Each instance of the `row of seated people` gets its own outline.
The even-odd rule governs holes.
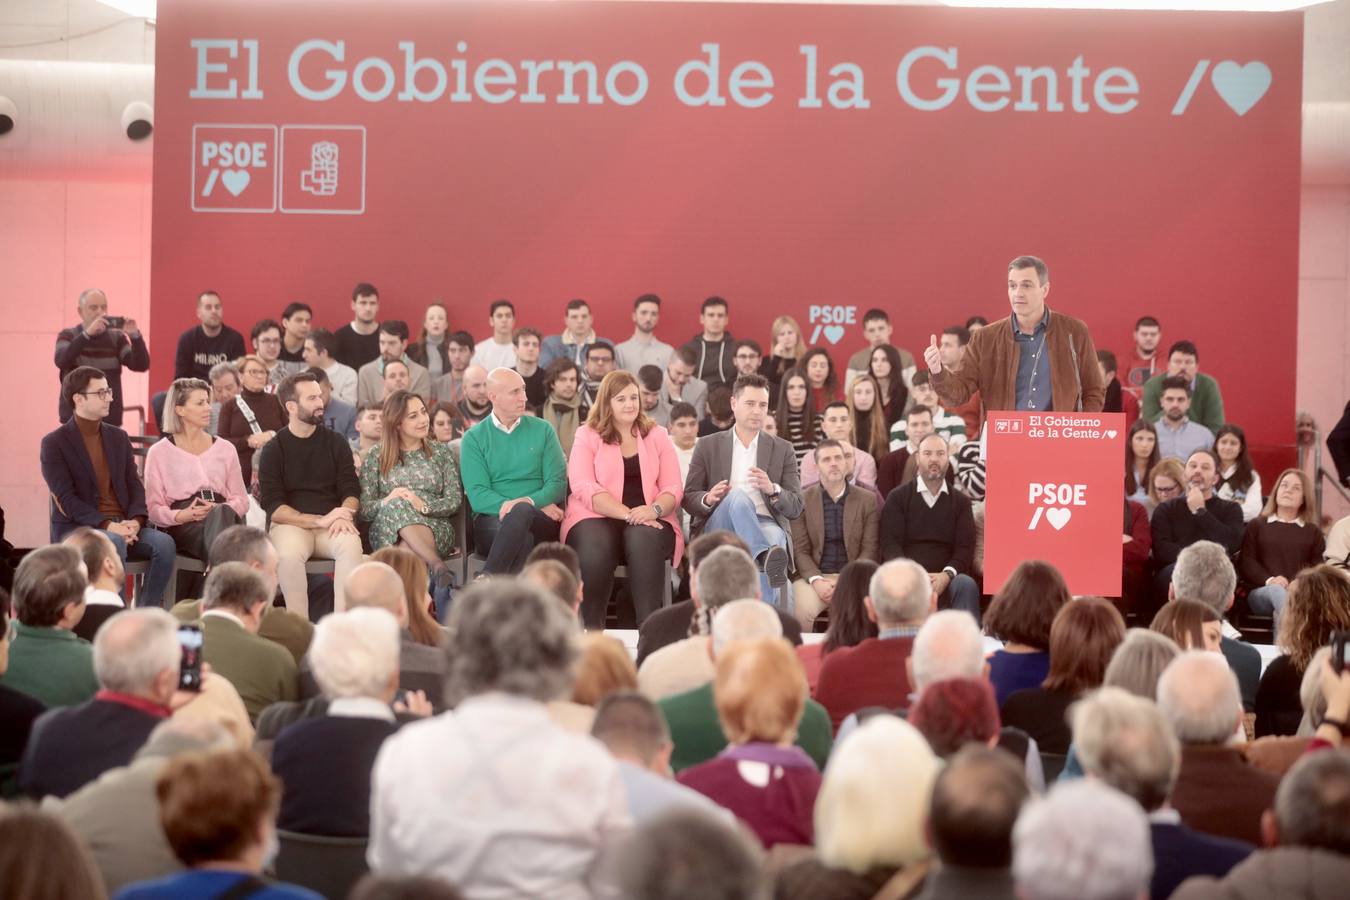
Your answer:
[[[691,543],[695,597],[646,620],[638,668],[614,638],[581,630],[582,571],[570,547],[544,545],[519,576],[495,576],[457,596],[446,629],[426,621],[427,585],[375,560],[357,567],[344,589],[352,602],[311,629],[297,667],[289,650],[261,634],[276,590],[276,550],[263,532],[237,525],[216,538],[200,613],[205,664],[199,691],[183,690],[177,618],[155,609],[119,610],[97,627],[92,645],[73,635],[87,612],[86,548],[107,542],[97,531],[27,554],[14,577],[14,637],[0,656],[0,711],[8,724],[0,764],[45,811],[0,808],[0,882],[23,886],[28,854],[66,853],[45,879],[79,879],[74,896],[213,898],[230,889],[311,900],[311,891],[262,881],[278,833],[360,839],[371,876],[358,892],[403,879],[439,879],[464,896],[781,896],[992,897],[1139,896],[1192,898],[1241,896],[1255,884],[1282,897],[1333,897],[1350,871],[1350,845],[1342,841],[1349,788],[1350,674],[1333,665],[1327,643],[1350,624],[1350,579],[1324,565],[1295,578],[1278,657],[1260,680],[1262,693],[1293,691],[1294,734],[1247,740],[1242,698],[1245,663],[1215,626],[1237,580],[1223,549],[1203,542],[1186,550],[1173,573],[1173,599],[1148,631],[1128,631],[1112,603],[1070,597],[1055,569],[1028,562],[997,598],[986,622],[1003,643],[992,655],[969,614],[939,610],[928,572],[911,560],[851,563],[824,643],[792,647],[791,621],[759,598],[761,571],[736,535],[712,530]],[[692,828],[734,859],[696,882],[670,842]],[[662,697],[646,676],[678,656],[694,684]],[[412,639],[411,612],[419,608],[436,647]],[[289,680],[292,688],[266,698],[267,682]],[[265,675],[270,657],[290,664]]]

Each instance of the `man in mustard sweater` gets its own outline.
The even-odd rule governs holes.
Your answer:
[[[566,460],[554,429],[543,419],[524,415],[527,401],[524,379],[510,368],[496,368],[488,377],[489,416],[465,432],[461,448],[461,473],[466,496],[473,512],[473,532],[476,551],[486,557],[484,574],[511,574],[519,572],[536,542],[558,541],[567,485]]]

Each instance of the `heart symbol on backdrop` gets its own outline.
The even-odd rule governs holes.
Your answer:
[[[226,188],[233,196],[238,197],[246,188],[250,182],[251,176],[247,170],[228,169],[222,172],[221,181]]]
[[[1258,60],[1242,65],[1230,60],[1224,60],[1216,65],[1211,72],[1211,81],[1221,98],[1240,116],[1245,115],[1264,95],[1272,83],[1272,74],[1268,66]]]
[[[844,327],[837,325],[832,325],[824,327],[823,332],[824,336],[833,344],[837,344],[841,340],[844,335],[845,331]]]
[[[1045,518],[1057,531],[1062,529],[1071,519],[1072,513],[1069,508],[1060,507],[1046,508]]]
[[[1116,439],[1118,432],[1115,430],[1108,430],[1104,433],[1108,439]]]

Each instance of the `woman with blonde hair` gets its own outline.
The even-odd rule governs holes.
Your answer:
[[[413,551],[397,546],[386,546],[371,555],[371,560],[389,565],[399,576],[403,584],[408,618],[407,628],[414,641],[425,646],[440,647],[444,645],[446,637],[445,630],[438,625],[429,612],[431,598],[428,594],[428,571],[424,562]]]
[[[578,552],[583,582],[582,618],[588,628],[601,628],[613,586],[615,568],[626,565],[638,626],[659,607],[665,594],[666,562],[678,566],[684,541],[676,518],[683,492],[678,456],[668,433],[643,412],[639,385],[633,374],[618,369],[604,376],[586,422],[576,432],[568,461],[568,477],[571,493],[560,531],[562,540]]]
[[[1350,630],[1350,579],[1341,571],[1329,565],[1322,564],[1302,570],[1290,584],[1287,601],[1280,619],[1276,645],[1282,654],[1268,664],[1262,675],[1256,697],[1255,736],[1295,734],[1303,715],[1303,709],[1299,694],[1302,678],[1318,650],[1330,643],[1333,632]]]
[[[455,552],[456,542],[452,518],[462,502],[462,486],[451,448],[432,439],[430,432],[431,422],[425,399],[406,391],[396,391],[385,399],[382,415],[382,437],[360,469],[362,518],[371,522],[370,539],[372,547],[403,546],[415,553],[429,567],[436,590],[447,590],[452,576],[444,560]]]
[[[807,349],[800,327],[795,319],[788,315],[779,315],[772,323],[769,351],[762,359],[759,371],[770,383],[770,394],[771,402],[777,399],[780,384],[784,375],[799,364]]]
[[[1248,588],[1247,602],[1253,613],[1273,615],[1277,634],[1291,579],[1304,569],[1322,562],[1326,541],[1318,525],[1312,484],[1308,475],[1298,468],[1288,468],[1281,472],[1263,509],[1246,527],[1240,560],[1239,575]]]
[[[606,697],[618,691],[638,691],[637,671],[632,659],[622,642],[613,636],[597,632],[589,632],[580,638],[580,656],[573,687],[572,702],[594,708]]]
[[[1183,496],[1185,492],[1185,474],[1183,464],[1175,458],[1169,457],[1161,460],[1150,469],[1147,478],[1147,500],[1144,505],[1151,519],[1154,510],[1165,501]]]

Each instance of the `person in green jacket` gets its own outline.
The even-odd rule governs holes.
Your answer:
[[[511,369],[495,368],[488,377],[488,395],[493,411],[465,433],[461,446],[461,475],[465,493],[472,510],[472,527],[476,553],[485,556],[484,574],[513,574],[519,572],[536,542],[558,541],[567,485],[566,460],[554,429],[543,419],[524,415],[527,401],[524,379]]]
[[[17,618],[12,622],[13,639],[9,649],[9,667],[0,678],[0,684],[32,696],[48,707],[73,706],[91,699],[100,688],[93,668],[92,645],[76,635],[73,630],[84,614],[87,577],[80,553],[72,546],[50,545],[29,553],[19,565],[13,582],[13,603]]]
[[[1218,382],[1211,376],[1198,372],[1198,350],[1192,341],[1182,340],[1171,345],[1168,357],[1167,369],[1149,379],[1144,386],[1141,407],[1141,418],[1155,423],[1162,414],[1161,400],[1164,379],[1170,376],[1183,376],[1191,382],[1191,399],[1188,418],[1215,433],[1225,424],[1223,400]]]

